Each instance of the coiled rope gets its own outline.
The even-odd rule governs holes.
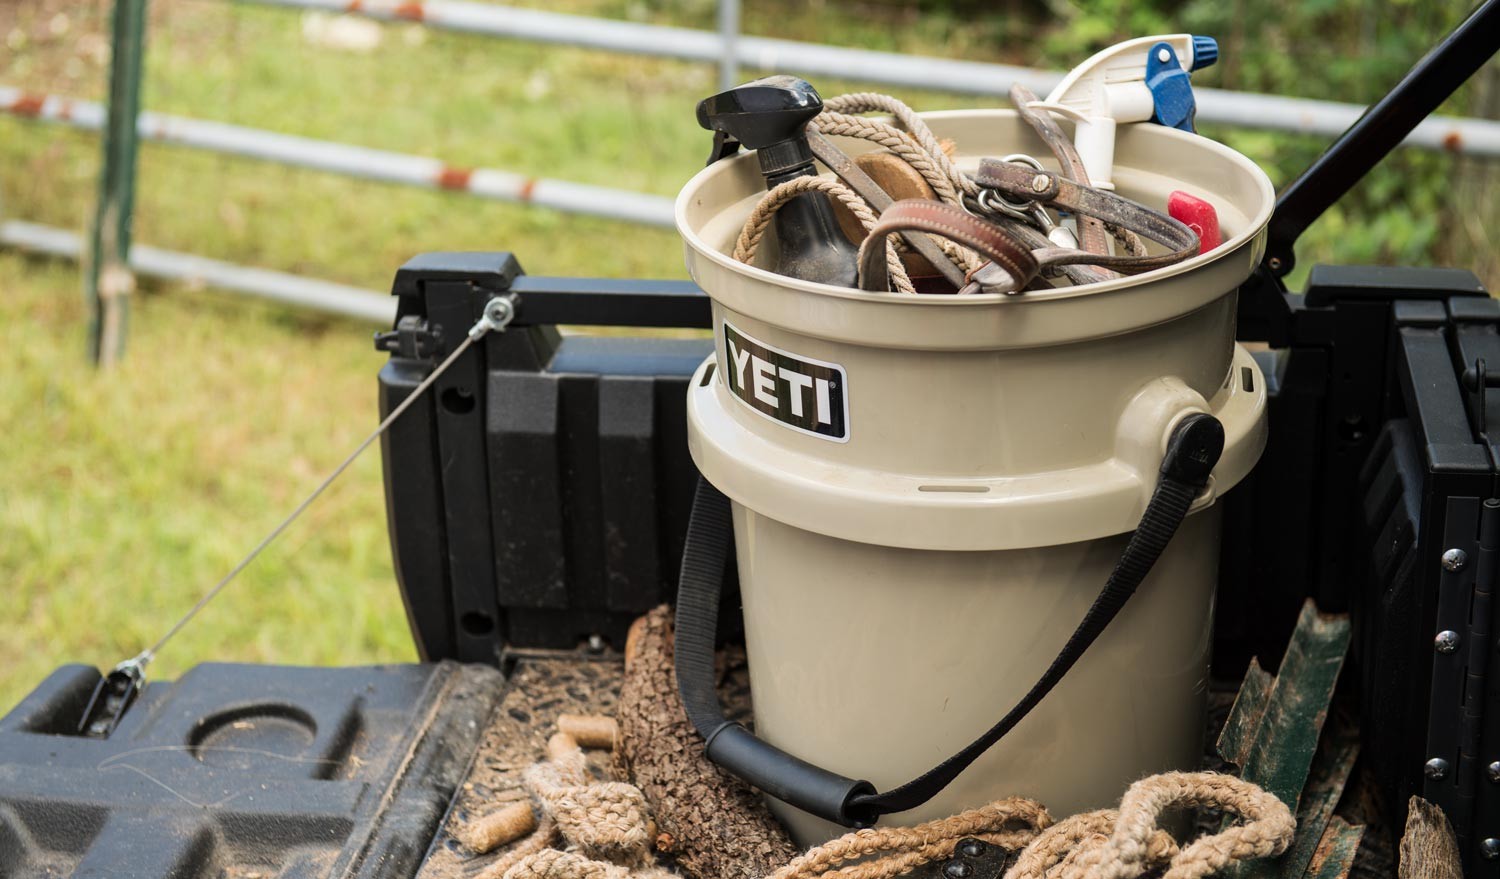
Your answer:
[[[836,96],[824,102],[824,109],[809,125],[809,129],[823,134],[867,140],[882,147],[908,164],[931,187],[936,200],[976,213],[991,214],[978,200],[984,189],[973,176],[960,170],[928,126],[911,107],[889,94],[860,92]],[[752,263],[776,211],[794,196],[820,190],[847,206],[867,232],[872,227],[874,212],[860,196],[838,182],[824,179],[825,185],[802,182],[821,178],[797,178],[772,188],[748,217],[737,242],[733,258],[746,264]],[[977,253],[939,235],[932,238],[937,247],[967,278],[986,263]],[[896,235],[887,242],[891,289],[900,293],[916,293],[908,275],[894,266],[905,246]],[[1141,236],[1114,223],[1104,222],[1100,224],[1133,258],[1148,255]],[[1023,222],[1007,216],[991,216],[993,220],[1034,247],[1050,247],[1046,237]],[[1079,285],[1115,277],[1114,271],[1064,265],[1055,270]],[[1020,98],[1014,90],[1011,97],[1019,103],[1034,96],[1022,90]],[[880,113],[890,117],[890,122],[859,114]],[[1103,253],[1103,242],[1093,241],[1094,252]],[[1043,124],[1033,117],[1026,117],[1033,126]]]
[[[1166,867],[1161,879],[1201,879],[1240,861],[1279,855],[1290,846],[1296,827],[1291,811],[1278,798],[1255,785],[1232,776],[1206,772],[1196,773],[1171,772],[1149,777],[1133,784],[1122,800],[1119,811],[1105,810],[1076,815],[1043,831],[1022,853],[1004,879],[1133,879],[1150,870]],[[1236,818],[1240,822],[1181,847],[1156,824],[1162,813],[1170,808],[1210,808]]]
[[[1297,826],[1290,810],[1278,798],[1248,781],[1217,773],[1168,772],[1138,780],[1126,792],[1118,809],[1083,813],[1058,822],[1035,800],[1012,796],[948,817],[910,827],[874,827],[853,832],[811,849],[770,874],[765,879],[895,879],[926,863],[951,858],[961,841],[975,839],[1021,853],[1003,879],[1134,879],[1160,869],[1162,879],[1201,879],[1242,861],[1279,855],[1289,847]],[[560,733],[548,741],[548,759],[527,769],[522,781],[544,812],[538,828],[480,874],[478,879],[673,879],[673,874],[656,865],[650,846],[654,832],[642,791],[628,783],[590,781],[582,751],[570,736]],[[1158,824],[1164,811],[1189,808],[1212,809],[1232,820],[1225,829],[1181,845]]]
[[[823,192],[848,208],[868,233],[879,219],[869,205],[843,183],[833,179],[820,177],[798,177],[773,187],[751,212],[736,242],[733,258],[745,264],[752,263],[760,245],[778,210],[795,197],[810,192]],[[887,263],[893,288],[899,292],[914,293],[914,287],[894,246],[887,242]]]
[[[808,851],[772,874],[768,879],[892,879],[930,861],[950,858],[960,840],[976,838],[1010,850],[1025,845],[1053,823],[1052,817],[1040,803],[1026,798],[1013,797],[995,801],[985,806],[912,827],[868,828],[852,832]],[[846,862],[881,854],[879,858],[841,866]]]
[[[1240,861],[1277,855],[1289,848],[1296,826],[1289,808],[1271,794],[1253,784],[1225,774],[1172,772],[1143,778],[1129,788],[1118,809],[1084,813],[1054,824],[1046,809],[1031,799],[1009,798],[946,818],[907,828],[873,828],[856,831],[814,848],[774,873],[767,879],[893,879],[924,863],[949,858],[960,841],[973,837],[1009,849],[1025,847],[1003,879],[1132,879],[1165,867],[1162,879],[1201,879]],[[1214,808],[1237,821],[1222,831],[1181,846],[1157,822],[1168,808]]]
[[[824,102],[824,109],[808,127],[823,134],[864,139],[888,150],[910,165],[932,189],[939,201],[958,206],[976,197],[981,187],[956,167],[932,132],[910,107],[890,95],[865,92],[837,96]],[[746,221],[737,240],[733,257],[744,264],[752,263],[777,210],[793,198],[806,192],[820,191],[847,207],[867,232],[878,218],[868,203],[841,182],[827,178],[801,177],[779,184],[768,191]],[[949,260],[967,275],[981,267],[985,261],[969,249],[940,237],[934,240]],[[886,245],[892,290],[901,293],[915,293],[915,288],[900,261],[898,239],[894,237]],[[889,114],[897,125],[857,114],[874,112]]]
[[[541,806],[543,816],[536,830],[486,868],[478,879],[676,879],[670,872],[656,866],[650,848],[652,832],[645,797],[636,786],[622,782],[596,782],[589,779],[583,751],[571,736],[558,732],[547,743],[548,759],[528,768],[523,775],[523,784]],[[567,845],[566,851],[553,848],[559,841]]]

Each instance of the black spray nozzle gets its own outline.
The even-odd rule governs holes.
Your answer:
[[[807,141],[806,126],[823,108],[822,100],[811,84],[799,78],[787,75],[774,75],[747,83],[705,99],[697,105],[697,120],[703,128],[720,133],[757,152],[763,174],[774,182],[813,173],[813,157]]]

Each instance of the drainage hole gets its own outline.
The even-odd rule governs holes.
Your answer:
[[[441,396],[441,403],[445,410],[454,414],[468,414],[474,410],[476,403],[473,393],[466,388],[455,387],[444,390]]]

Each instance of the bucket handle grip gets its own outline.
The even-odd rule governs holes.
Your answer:
[[[1193,413],[1180,420],[1171,433],[1155,490],[1108,580],[1065,645],[1026,695],[988,731],[929,771],[898,787],[879,793],[869,781],[852,779],[806,762],[758,738],[746,728],[725,718],[715,685],[714,657],[720,597],[732,533],[729,499],[701,477],[694,498],[679,580],[674,646],[677,683],[687,716],[704,740],[708,759],[773,797],[819,817],[849,827],[871,827],[881,815],[914,809],[934,797],[1034,709],[1111,623],[1148,574],[1180,526],[1195,498],[1203,491],[1223,450],[1225,435],[1222,424],[1213,415]]]

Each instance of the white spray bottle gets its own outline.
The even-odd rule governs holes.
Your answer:
[[[1075,143],[1093,187],[1113,190],[1112,169],[1117,124],[1150,121],[1192,131],[1195,106],[1188,73],[1209,66],[1218,59],[1217,41],[1210,37],[1178,34],[1143,37],[1122,42],[1099,52],[1072,70],[1044,101],[1032,103],[1033,108],[1049,110],[1076,122]]]

